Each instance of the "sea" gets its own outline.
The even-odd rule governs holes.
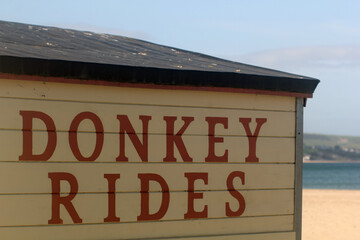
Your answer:
[[[346,162],[348,163],[303,163],[303,188],[308,189],[333,189],[356,190],[360,190],[360,163]]]

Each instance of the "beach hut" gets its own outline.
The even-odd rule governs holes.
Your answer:
[[[0,104],[2,113],[0,123],[0,236],[4,239],[239,239],[276,239],[299,240],[301,235],[302,160],[303,110],[306,99],[311,97],[319,81],[311,78],[243,64],[135,39],[111,35],[1,21],[0,26]]]

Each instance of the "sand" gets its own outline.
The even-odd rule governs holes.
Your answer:
[[[302,240],[360,240],[360,191],[350,190],[313,190],[305,189],[303,192],[303,223]]]

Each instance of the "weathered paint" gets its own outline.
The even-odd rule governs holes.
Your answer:
[[[212,236],[217,239],[295,239],[294,212],[295,208],[295,166],[296,118],[296,97],[236,93],[130,88],[2,79],[0,83],[0,100],[3,114],[0,123],[0,235],[10,239],[32,236],[36,239],[45,239],[50,235],[56,238],[76,239],[80,238],[97,239],[167,238],[178,237],[187,238]]]

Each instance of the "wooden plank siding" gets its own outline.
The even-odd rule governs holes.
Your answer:
[[[262,150],[257,152],[257,157],[264,163],[294,163],[295,145],[294,147],[295,138],[263,137],[259,136],[257,140],[257,148]],[[245,159],[248,155],[249,149],[247,137],[224,136],[224,142],[216,145],[216,153],[221,156],[228,148],[228,161],[232,163],[245,163]],[[19,157],[22,153],[22,149],[18,145],[22,140],[22,130],[0,130],[0,151],[4,153],[0,157],[0,161],[8,162],[9,161],[18,161]],[[208,136],[194,136],[184,135],[182,138],[185,146],[194,163],[203,163],[208,154]],[[70,149],[68,141],[68,132],[57,132],[57,146],[49,162],[78,162]],[[97,162],[107,162],[114,163],[119,154],[119,134],[114,133],[112,134],[105,134],[104,139],[103,149],[96,161]],[[163,162],[163,159],[166,155],[166,136],[162,135],[148,135],[149,143],[148,162]],[[92,133],[80,133],[77,134],[80,152],[85,156],[90,156],[94,150],[96,138]],[[33,141],[37,144],[33,147],[34,153],[39,154],[45,149],[47,142],[47,132],[39,132],[33,131]],[[142,161],[127,135],[125,141],[127,147],[125,151],[130,162],[138,163]],[[179,163],[183,161],[177,150],[174,153]],[[138,138],[142,139],[141,134]]]
[[[238,235],[261,232],[262,233],[270,232],[277,238],[279,232],[289,232],[293,231],[293,216],[274,216],[254,217],[248,218],[244,217],[240,218],[212,219],[184,221],[148,222],[108,224],[89,224],[55,225],[50,225],[26,227],[22,226],[16,227],[1,227],[1,235],[6,239],[20,239],[24,236],[30,236],[34,239],[49,239],[49,235],[53,239],[77,239],[81,238],[94,239],[149,239],[174,238],[181,237],[185,238],[227,234]]]
[[[13,194],[11,195],[2,195],[0,201],[0,209],[3,214],[0,217],[0,226],[29,226],[44,225],[51,217],[49,209],[51,209],[52,198],[51,194]],[[294,200],[294,194],[293,190],[247,190],[241,192],[245,199],[246,205],[246,209],[242,216],[243,217],[274,216],[294,214],[293,202]],[[83,224],[99,224],[103,223],[108,214],[108,193],[78,193],[73,201],[74,206],[81,219]],[[196,191],[203,194],[203,198],[195,201],[194,209],[201,212],[207,204],[208,208],[207,218],[212,219],[226,218],[225,211],[225,206],[228,201],[232,209],[237,209],[239,203],[226,191]],[[140,214],[140,193],[117,193],[115,197],[116,201],[116,211],[121,223],[137,222],[137,218]],[[188,193],[184,191],[182,192],[170,192],[170,204],[164,217],[158,221],[183,220],[188,208]],[[150,212],[154,213],[159,209],[161,201],[162,192],[154,192],[149,195],[150,201]],[[73,224],[73,220],[66,212],[60,215],[64,224]]]
[[[139,172],[145,173],[150,172],[158,174],[164,178],[172,191],[183,191],[187,189],[188,185],[187,181],[184,175],[187,172],[208,172],[208,184],[197,184],[196,189],[200,191],[221,190],[227,190],[226,181],[229,174],[234,171],[241,171],[245,172],[246,181],[244,186],[239,179],[234,179],[234,189],[241,190],[272,189],[293,189],[294,175],[294,164],[263,164],[245,163],[241,164],[237,163],[214,163],[210,164],[198,163],[149,163],[145,164],[141,163],[66,163],[50,162],[45,163],[33,162],[5,162],[1,163],[0,174],[0,187],[3,194],[14,194],[19,193],[28,194],[35,193],[40,194],[51,193],[49,186],[48,172],[69,172],[76,176],[79,183],[79,193],[85,193],[94,192],[94,188],[97,192],[108,193],[108,187],[107,182],[104,177],[104,173],[120,173],[120,179],[116,182],[117,192],[140,192],[140,181],[138,177]],[[62,189],[64,193],[69,192],[69,188],[66,184]],[[157,189],[150,189],[157,192],[159,188],[156,184]],[[12,182],[11,186],[8,182]],[[273,178],[274,175],[278,177]]]
[[[208,236],[204,237],[176,238],[182,240],[184,240],[182,239],[191,240],[220,240],[295,240],[295,233],[293,232],[285,232],[281,233],[268,233],[262,234],[264,233],[256,234],[246,234],[236,235]],[[161,240],[167,240],[170,238],[165,238]]]
[[[10,79],[1,79],[0,97],[33,99],[44,100],[55,100],[76,102],[105,103],[133,104],[148,105],[173,106],[178,106],[197,107],[235,109],[286,111],[294,112],[296,109],[295,97],[262,95],[252,94],[242,94],[227,92],[196,91],[170,90],[131,88],[122,88],[96,85],[72,84],[68,84],[52,82],[26,81]]]
[[[290,112],[263,110],[221,109],[217,108],[193,107],[182,107],[154,106],[150,105],[146,106],[138,105],[85,103],[61,101],[50,101],[22,99],[11,99],[3,98],[2,103],[6,108],[0,122],[1,126],[7,126],[7,129],[15,130],[22,129],[22,119],[20,115],[20,111],[33,111],[35,105],[37,111],[45,113],[51,117],[54,122],[57,131],[68,131],[72,121],[80,112],[91,112],[98,116],[102,123],[105,133],[119,133],[119,121],[116,115],[127,115],[136,132],[141,132],[142,128],[142,122],[138,116],[150,116],[148,134],[166,134],[166,122],[163,116],[173,116],[177,118],[175,122],[174,129],[180,129],[184,124],[182,117],[192,117],[193,119],[183,135],[198,135],[207,136],[209,132],[206,117],[223,117],[227,118],[228,128],[220,126],[216,128],[216,134],[222,136],[246,136],[245,130],[238,118],[252,118],[251,127],[255,129],[255,118],[267,118],[267,122],[261,130],[261,136],[268,137],[295,137],[295,116],[294,112]],[[84,121],[79,127],[78,132],[94,132],[94,124],[90,121]],[[47,130],[42,121],[34,121],[33,126],[33,130]]]
[[[248,94],[196,91],[129,88],[0,79],[0,103],[2,114],[0,122],[0,235],[7,239],[17,239],[28,235],[35,239],[46,239],[51,235],[53,239],[203,239],[250,239],[294,239],[295,191],[296,97],[291,97]],[[69,141],[73,118],[84,112],[90,112],[101,121],[103,141],[98,156],[90,161],[79,161]],[[162,205],[164,193],[169,195],[169,203],[165,214],[159,220],[139,221],[143,202],[142,181],[139,174],[155,174],[164,180],[169,190],[165,192],[162,185],[155,181],[149,181],[149,213],[155,213]],[[99,136],[93,121],[85,118],[78,126],[76,133],[77,145],[80,155],[86,158],[93,154]],[[175,162],[164,161],[168,153],[168,123],[164,117],[176,117],[173,130],[174,136],[184,125],[183,117],[194,118],[180,135],[190,160],[184,159],[184,151],[179,151],[177,144],[173,143]],[[49,158],[41,161],[20,158],[24,153],[24,135],[26,131],[31,132],[33,155],[40,154],[48,147],[49,132],[53,132],[56,138],[54,151]],[[54,198],[56,194],[63,197],[73,195],[72,203],[82,222],[76,223],[66,207],[60,204],[60,217],[64,223],[49,224],[53,211]],[[56,129],[50,129],[42,120],[34,118],[30,129],[24,129],[24,116],[21,112],[39,111],[49,116]],[[117,160],[121,151],[120,124],[119,115],[126,116],[134,129],[133,133],[126,132],[124,138],[126,161]],[[54,182],[49,173],[69,173],[75,178],[79,188],[73,192],[68,181],[62,179],[59,193],[54,193]],[[233,212],[240,207],[240,203],[233,194],[239,193],[244,199],[246,207],[240,216],[231,217],[226,214],[227,204]],[[206,209],[207,217],[186,219],[185,215],[189,208],[189,201],[193,201],[195,211],[200,212]],[[258,126],[256,119],[267,119],[258,130],[258,137],[250,136],[240,118],[251,118],[250,131],[253,135]],[[120,221],[105,222],[104,218],[108,216],[110,195],[114,198],[115,214]],[[148,140],[146,161],[134,144],[135,137],[141,144],[146,136]],[[257,162],[248,162],[251,138],[255,139]],[[214,156],[227,155],[226,161],[207,161],[211,143],[214,147]],[[112,194],[105,174],[118,174]],[[185,174],[204,174],[195,180],[193,191]],[[138,116],[149,116],[147,134],[143,135],[143,122]],[[207,118],[221,119],[212,130]],[[244,174],[243,181],[239,177],[229,178],[235,172]],[[229,180],[233,186],[229,188]]]

